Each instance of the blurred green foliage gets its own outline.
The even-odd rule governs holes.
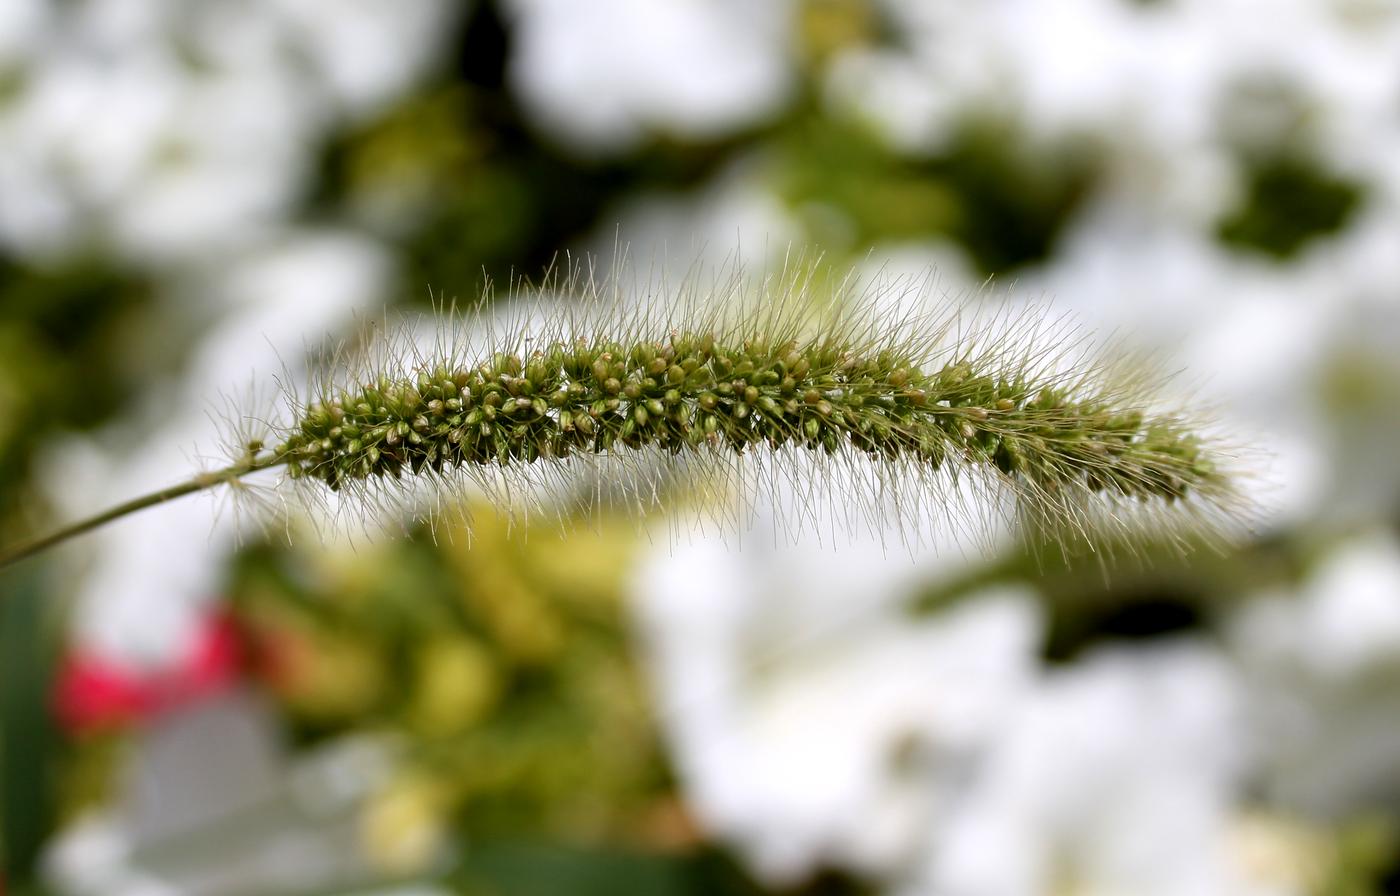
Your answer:
[[[1227,244],[1260,252],[1278,259],[1286,259],[1296,254],[1310,241],[1336,232],[1344,227],[1360,206],[1363,192],[1356,183],[1327,173],[1316,164],[1290,154],[1279,154],[1258,159],[1248,166],[1246,194],[1241,206],[1221,222],[1218,229],[1219,236]]]
[[[761,892],[723,856],[704,852],[691,855],[667,856],[609,849],[582,850],[544,843],[485,843],[475,849],[460,871],[449,878],[454,890],[464,896],[552,896],[563,892],[579,896],[612,896],[626,892],[653,896],[756,896]]]
[[[60,264],[29,264],[0,255],[0,533],[33,498],[25,485],[38,451],[55,432],[95,426],[126,405],[143,382],[173,359],[173,345],[148,338],[152,322],[154,285],[148,280],[99,257],[82,257]],[[24,519],[30,526],[38,522],[38,515],[31,512]]]
[[[406,746],[398,779],[433,795],[426,811],[472,834],[554,835],[573,843],[689,836],[683,827],[668,835],[653,824],[674,798],[619,606],[623,573],[636,540],[630,523],[580,528],[570,535],[531,530],[529,539],[509,535],[507,523],[479,507],[469,536],[464,530],[440,531],[437,542],[423,538],[363,548],[353,555],[261,547],[243,553],[227,591],[258,652],[257,669],[304,738],[313,740],[364,729],[395,733]]]
[[[55,816],[58,762],[62,744],[47,708],[59,638],[58,616],[48,601],[35,570],[11,570],[0,576],[0,891],[10,881],[16,886],[28,886],[38,867],[39,858]]]
[[[776,137],[779,151],[773,166],[778,190],[803,217],[808,230],[822,244],[854,250],[884,242],[947,238],[962,246],[983,274],[1003,274],[1044,258],[1052,251],[1057,237],[1090,188],[1097,165],[1089,147],[1034,148],[1011,126],[991,121],[966,121],[938,153],[918,157],[900,153],[863,125],[830,112],[815,111],[795,120]]]

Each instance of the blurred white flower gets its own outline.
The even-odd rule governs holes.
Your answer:
[[[931,829],[924,861],[901,892],[954,896],[1016,896],[1060,892],[1100,896],[1167,894],[1232,896],[1251,892],[1227,849],[1227,835],[1241,764],[1237,687],[1230,669],[1217,653],[1199,644],[1182,643],[1150,650],[1106,651],[1048,675],[989,750],[944,827]]]
[[[465,15],[472,3],[459,0],[416,0],[406,3],[395,0],[265,0],[274,12],[273,19],[283,26],[315,74],[314,83],[329,98],[354,117],[374,113],[405,90],[444,54],[443,36],[450,33],[454,18]]]
[[[1009,108],[994,86],[1005,77],[1004,62],[993,54],[992,37],[984,9],[952,0],[918,2],[887,0],[882,5],[901,38],[892,46],[852,47],[836,55],[830,62],[824,85],[827,99],[839,108],[853,111],[874,125],[895,146],[908,152],[924,152],[940,148],[956,119],[970,107],[995,114]]]
[[[737,0],[596,0],[583,4],[568,0],[509,0],[505,6],[513,16],[515,48],[510,64],[511,84],[549,130],[583,148],[607,151],[624,149],[653,132],[693,138],[718,136],[757,121],[774,112],[789,94],[791,76],[785,50],[790,28],[788,1],[756,4]]]
[[[0,7],[0,77],[8,71],[23,64],[36,52],[45,48],[41,38],[48,12],[45,0],[9,0]]]
[[[1286,807],[1332,818],[1400,797],[1400,730],[1393,722],[1400,710],[1400,544],[1393,535],[1376,532],[1352,541],[1330,554],[1294,594],[1261,595],[1244,607],[1231,627],[1231,643],[1250,684],[1250,705],[1265,748],[1260,770],[1268,795]]]
[[[1392,63],[1400,47],[1400,11],[1392,4],[1356,5],[1293,0],[1262,5],[1256,0],[1193,0],[1164,4],[1137,4],[1116,0],[1069,0],[1049,5],[1029,0],[999,0],[971,5],[943,0],[884,0],[882,5],[901,36],[889,45],[852,48],[833,59],[826,84],[829,99],[875,123],[896,146],[911,152],[937,151],[953,126],[968,116],[1004,117],[1016,122],[1035,142],[1087,137],[1107,156],[1111,190],[1130,190],[1136,201],[1181,220],[1208,227],[1231,195],[1235,145],[1243,136],[1240,94],[1259,89],[1292,98],[1305,128],[1284,120],[1252,140],[1271,149],[1286,139],[1318,153],[1331,167],[1379,184],[1393,177],[1396,139],[1400,132],[1400,72]]]
[[[375,871],[357,833],[376,809],[371,798],[388,786],[393,745],[368,735],[342,737],[299,752],[294,759],[283,754],[268,706],[244,693],[190,707],[140,729],[120,756],[115,809],[80,815],[47,845],[42,861],[44,880],[51,891],[69,896],[183,896],[246,893],[353,892],[368,894],[367,883]],[[389,887],[387,881],[373,893],[428,896],[439,891],[426,884]]]
[[[207,257],[245,244],[286,217],[305,183],[321,138],[345,116],[367,114],[404,90],[437,56],[449,10],[446,0],[421,0],[405,8],[379,0],[314,4],[261,0],[250,9],[247,4],[78,0],[53,11],[38,24],[15,14],[16,21],[0,20],[0,64],[6,34],[23,29],[46,49],[24,65],[17,93],[0,107],[0,232],[0,245],[43,257],[95,244],[141,263],[168,264]]]
[[[50,848],[45,858],[45,877],[62,892],[74,894],[118,894],[122,896],[179,896],[178,888],[147,872],[132,867],[131,856],[133,849],[132,838],[116,812],[91,812],[70,822],[62,835]]]
[[[792,882],[822,867],[845,867],[886,876],[904,865],[957,790],[968,764],[1011,714],[1034,675],[1041,624],[1034,595],[1023,589],[997,589],[972,597],[963,605],[922,621],[909,621],[901,607],[927,579],[914,564],[887,557],[872,543],[827,552],[799,546],[766,549],[758,539],[738,551],[712,540],[697,540],[653,554],[637,575],[638,610],[663,718],[688,796],[703,825],[739,847],[759,874],[774,882]]]
[[[688,272],[703,268],[713,270],[728,265],[760,271],[780,262],[784,254],[802,247],[804,238],[790,210],[764,186],[758,166],[742,160],[716,176],[700,190],[681,194],[653,192],[632,196],[603,216],[604,223],[588,242],[591,252],[605,260],[620,252],[624,257],[620,266],[648,272],[650,277],[666,276],[672,284],[684,282]]]

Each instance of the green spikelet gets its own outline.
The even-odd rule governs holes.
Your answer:
[[[319,479],[334,489],[357,480],[473,465],[507,466],[629,449],[656,448],[670,453],[762,450],[791,445],[832,455],[847,446],[876,459],[912,462],[933,472],[950,459],[995,470],[1030,494],[1052,495],[1065,489],[1171,502],[1195,492],[1217,493],[1228,485],[1196,436],[1172,418],[1155,418],[1092,395],[1071,399],[1057,389],[977,371],[965,360],[926,371],[913,358],[888,350],[868,355],[834,337],[773,343],[755,337],[734,345],[706,332],[681,332],[660,341],[554,343],[525,357],[500,352],[472,367],[437,366],[412,378],[379,378],[311,406],[277,451],[294,477]]]

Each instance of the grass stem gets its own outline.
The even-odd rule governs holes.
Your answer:
[[[31,538],[0,548],[0,569],[133,513],[191,494],[229,483],[255,472],[284,464],[284,459],[273,453],[261,458],[250,456],[223,469],[199,474],[187,481],[161,489],[127,501],[41,536]]]

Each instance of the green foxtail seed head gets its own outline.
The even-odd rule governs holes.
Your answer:
[[[650,446],[672,454],[702,450],[751,451],[792,445],[833,454],[847,446],[878,459],[913,461],[935,471],[949,458],[990,468],[1043,492],[1071,488],[1168,503],[1224,483],[1198,438],[1174,420],[1116,408],[1093,396],[1074,398],[1056,388],[973,370],[961,361],[929,370],[907,355],[885,350],[869,356],[832,337],[772,344],[756,338],[735,345],[706,332],[677,332],[663,340],[622,343],[584,339],[547,345],[525,358],[500,352],[473,366],[438,366],[401,378],[384,377],[343,390],[328,402],[310,405],[295,431],[276,449],[293,477],[313,477],[336,489],[357,480],[471,465],[510,465]]]
[[[706,473],[694,480],[749,485],[754,466],[769,472],[768,487],[794,485],[797,527],[867,508],[867,524],[884,532],[891,513],[919,534],[930,520],[956,518],[965,482],[993,485],[1037,535],[1105,545],[1101,525],[1116,527],[1111,543],[1199,541],[1244,520],[1229,457],[1194,417],[1161,409],[1149,368],[1102,364],[1062,327],[1045,325],[1041,309],[1004,306],[983,318],[973,306],[929,306],[931,280],[822,281],[819,265],[799,263],[754,282],[739,270],[707,283],[694,274],[677,290],[644,290],[648,303],[630,306],[620,280],[597,281],[585,266],[565,270],[536,291],[510,297],[523,313],[502,323],[490,308],[463,320],[449,315],[432,352],[380,341],[381,360],[373,365],[331,363],[309,404],[292,396],[290,421],[279,428],[249,414],[230,416],[229,465],[107,509],[54,531],[0,548],[2,567],[146,507],[210,488],[257,495],[245,480],[276,468],[301,489],[386,500],[422,516],[425,508],[466,507],[459,486],[480,485],[507,515],[536,501],[533,486],[594,480],[578,494],[595,507],[617,495],[640,506],[663,502],[675,473]],[[564,295],[547,315],[518,300]],[[994,501],[967,510],[982,515],[1007,503]],[[366,520],[347,504],[344,522]]]
[[[548,284],[547,293],[582,296],[551,316],[528,312],[495,330],[486,347],[472,353],[462,348],[475,332],[493,328],[478,311],[440,341],[435,353],[403,363],[401,350],[370,371],[347,366],[331,374],[270,449],[294,480],[358,494],[391,494],[396,483],[423,477],[435,482],[506,478],[496,491],[510,493],[533,478],[564,479],[572,465],[619,459],[627,470],[679,462],[688,469],[728,471],[749,456],[833,458],[863,467],[880,489],[897,489],[903,502],[941,502],[940,483],[976,474],[1011,495],[1022,519],[1083,533],[1102,522],[1125,523],[1136,513],[1175,530],[1233,517],[1237,500],[1225,454],[1186,416],[1157,409],[1143,370],[1126,377],[1084,353],[1061,327],[1046,326],[1040,309],[999,310],[1006,317],[971,323],[967,309],[876,308],[891,296],[927,305],[928,283],[869,291],[847,281],[829,284],[808,270],[781,272],[749,290],[734,278],[701,291],[692,283],[670,297],[659,321],[612,298],[592,280],[574,275]],[[657,501],[661,493],[654,480],[631,491]]]

